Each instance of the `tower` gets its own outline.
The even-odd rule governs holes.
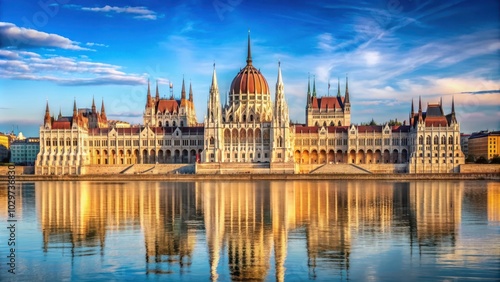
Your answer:
[[[207,103],[207,115],[205,119],[204,126],[204,133],[205,147],[203,159],[204,162],[220,162],[220,152],[222,139],[221,136],[221,114],[220,95],[218,87],[215,65],[214,63],[213,69],[213,73],[212,80],[210,88],[209,97]]]
[[[288,110],[287,104],[285,100],[284,85],[282,78],[281,69],[280,63],[278,63],[278,75],[276,84],[275,95],[275,100],[273,120],[272,127],[272,158],[271,162],[288,162],[291,156],[290,133]]]

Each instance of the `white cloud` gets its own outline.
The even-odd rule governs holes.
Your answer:
[[[378,64],[380,60],[380,53],[375,51],[367,51],[369,52],[364,52],[364,55],[363,55],[367,66],[374,66]]]
[[[0,48],[9,47],[23,48],[46,47],[53,47],[72,50],[91,50],[79,46],[78,43],[62,36],[55,34],[50,34],[32,29],[19,27],[14,24],[5,22],[0,22]]]
[[[108,15],[111,13],[119,13],[135,15],[132,17],[136,19],[152,20],[156,20],[158,17],[157,13],[143,6],[133,7],[128,6],[124,7],[111,6],[107,5],[103,7],[93,7],[95,8],[87,7],[81,7],[81,10],[87,11],[98,12],[108,13]]]
[[[50,57],[52,56],[43,56],[30,52],[20,51],[0,50],[0,78],[41,81],[49,81],[61,85],[73,86],[80,85],[140,85],[146,83],[145,75],[133,74],[128,74],[121,70],[121,66],[103,63],[87,61],[85,60],[60,56]]]

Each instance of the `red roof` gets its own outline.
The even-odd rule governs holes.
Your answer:
[[[158,102],[157,106],[157,110],[161,112],[163,112],[167,111],[171,113],[175,111],[176,112],[178,112],[179,105],[177,101],[176,100],[172,100],[160,99]]]
[[[318,100],[320,109],[325,109],[342,108],[341,104],[338,102],[344,102],[339,100],[337,97],[323,97],[319,99]]]
[[[52,129],[71,129],[71,125],[69,121],[54,121],[52,125]]]

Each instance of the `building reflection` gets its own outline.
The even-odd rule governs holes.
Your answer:
[[[129,229],[144,235],[146,273],[182,273],[192,266],[196,243],[204,237],[208,253],[208,263],[212,280],[285,280],[285,274],[295,270],[287,268],[287,257],[290,253],[289,238],[291,231],[305,239],[306,257],[303,264],[308,271],[310,280],[325,277],[324,272],[349,279],[350,256],[354,245],[363,240],[370,242],[396,237],[407,238],[418,245],[418,249],[436,248],[441,245],[454,246],[461,217],[464,182],[409,182],[337,181],[301,182],[259,181],[251,182],[210,182],[174,183],[161,182],[121,183],[67,182],[36,182],[36,205],[43,235],[43,250],[66,248],[75,256],[103,254],[107,234]],[[488,220],[500,221],[500,188],[496,182],[488,185]],[[230,277],[223,276],[228,270]]]
[[[487,202],[488,212],[487,210],[488,217],[488,221],[492,222],[496,222],[499,223],[500,221],[500,183],[496,182],[490,182],[488,183],[487,184],[487,192],[488,190]]]
[[[456,238],[461,219],[463,186],[463,182],[438,182],[425,181],[421,182],[412,182],[410,185],[410,209],[412,213],[412,220],[416,223],[416,227],[411,236],[416,238],[420,251],[433,251],[439,246],[444,245],[455,246]]]

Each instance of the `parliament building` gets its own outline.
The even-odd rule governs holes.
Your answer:
[[[72,116],[51,116],[48,101],[46,107],[44,122],[40,129],[40,149],[35,166],[35,173],[41,175],[85,174],[110,172],[123,173],[168,173],[167,164],[190,167],[194,173],[216,174],[221,173],[445,173],[458,172],[460,164],[464,164],[464,156],[460,147],[460,126],[456,118],[453,100],[450,113],[445,115],[442,100],[437,103],[428,103],[425,112],[420,97],[416,111],[412,100],[409,122],[402,125],[365,126],[351,124],[351,106],[347,77],[343,96],[339,82],[336,96],[317,96],[315,80],[309,81],[305,104],[305,124],[291,124],[285,96],[285,87],[279,63],[273,99],[266,77],[253,65],[250,37],[248,41],[246,64],[232,81],[227,101],[221,104],[215,65],[208,97],[206,113],[203,123],[197,123],[191,84],[188,93],[183,79],[180,100],[173,96],[161,98],[157,83],[154,98],[148,82],[142,126],[135,126],[122,122],[108,120],[103,101],[99,112],[93,99],[91,108],[78,108],[75,100]]]

